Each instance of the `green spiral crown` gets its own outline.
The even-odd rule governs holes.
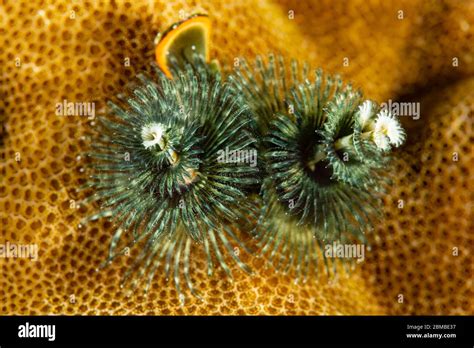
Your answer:
[[[127,93],[108,105],[111,113],[101,118],[92,146],[89,187],[95,192],[88,200],[99,202],[101,211],[88,220],[109,217],[117,227],[110,245],[109,261],[124,252],[125,248],[117,251],[120,240],[131,240],[129,247],[143,240],[143,247],[123,280],[133,278],[132,286],[133,290],[141,278],[147,276],[146,291],[157,269],[164,272],[166,277],[171,276],[182,300],[181,282],[183,278],[190,291],[197,296],[189,273],[190,255],[194,247],[207,255],[209,275],[217,262],[230,276],[230,270],[226,262],[229,256],[243,269],[250,271],[234,251],[235,247],[246,249],[234,232],[237,224],[243,222],[254,207],[246,201],[246,190],[257,183],[257,168],[244,161],[227,161],[221,159],[224,148],[242,152],[255,151],[256,140],[249,128],[251,121],[249,109],[231,85],[222,81],[220,73],[209,69],[205,63],[197,57],[195,62],[175,72],[173,79],[168,79],[157,68],[154,75],[139,74],[137,83]]]
[[[308,64],[301,67],[293,60],[288,71],[282,58],[270,55],[267,62],[259,57],[252,68],[243,60],[230,79],[244,97],[253,114],[254,122],[260,138],[259,148],[264,160],[264,179],[261,192],[263,198],[258,225],[254,232],[262,247],[261,251],[278,270],[295,271],[297,280],[302,276],[306,279],[309,273],[318,269],[318,261],[321,255],[328,266],[323,250],[326,244],[335,241],[343,243],[358,242],[367,243],[365,233],[372,229],[374,218],[381,217],[381,206],[380,195],[388,181],[383,175],[391,146],[399,146],[404,142],[405,134],[398,121],[371,101],[363,101],[361,93],[344,84],[338,76],[325,75],[318,69],[312,78]]]

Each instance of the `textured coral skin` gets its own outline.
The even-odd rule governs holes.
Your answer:
[[[0,115],[5,123],[1,148],[0,207],[0,242],[35,243],[39,244],[39,260],[0,259],[0,314],[402,314],[473,314],[472,274],[473,218],[473,155],[474,80],[468,78],[474,71],[472,38],[474,30],[474,1],[468,1],[285,1],[278,2],[204,1],[108,1],[75,2],[55,1],[0,1]],[[71,200],[78,201],[81,197],[75,190],[84,179],[81,154],[90,146],[80,137],[93,127],[86,118],[55,116],[55,104],[63,100],[96,102],[96,111],[103,110],[105,99],[114,95],[138,72],[148,68],[153,58],[153,38],[183,14],[207,12],[213,21],[213,45],[211,55],[225,64],[232,64],[237,56],[251,57],[277,51],[285,56],[305,60],[330,72],[338,72],[363,90],[367,96],[378,101],[408,95],[417,102],[421,98],[422,119],[407,122],[409,143],[397,152],[394,168],[394,186],[385,199],[387,217],[379,226],[365,262],[350,273],[328,282],[324,275],[316,282],[295,285],[291,278],[264,268],[260,258],[249,261],[257,273],[252,277],[236,270],[233,284],[217,273],[212,279],[204,275],[204,260],[196,258],[193,277],[205,301],[191,298],[181,307],[172,283],[157,275],[147,298],[138,293],[128,299],[119,287],[119,280],[132,257],[123,257],[101,272],[95,270],[105,258],[113,227],[103,220],[78,228],[79,221],[93,210],[92,206],[71,209]],[[452,161],[452,152],[459,152],[459,161]],[[399,198],[405,201],[403,210],[397,207]],[[457,57],[460,65],[453,68],[452,59]],[[459,248],[459,256],[452,256],[453,247]],[[294,20],[288,17],[289,10],[294,11]],[[402,304],[397,301],[400,294],[405,298]],[[344,57],[349,58],[349,66],[344,66]],[[401,9],[405,18],[398,19]]]

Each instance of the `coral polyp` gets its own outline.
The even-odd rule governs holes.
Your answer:
[[[132,288],[136,287],[140,279],[147,277],[147,289],[157,269],[173,278],[178,294],[182,294],[181,283],[183,279],[188,288],[196,295],[190,275],[190,255],[195,245],[207,255],[209,275],[217,264],[230,274],[227,261],[230,257],[243,269],[250,271],[234,251],[235,247],[246,249],[235,233],[235,224],[252,213],[253,207],[246,199],[246,190],[257,183],[257,168],[243,161],[226,161],[219,158],[225,148],[235,151],[255,151],[255,139],[250,130],[250,112],[232,86],[222,81],[220,73],[212,71],[198,57],[194,62],[173,73],[174,79],[169,79],[156,67],[153,75],[138,75],[138,81],[126,94],[109,103],[110,114],[100,118],[90,154],[90,183],[86,186],[94,191],[89,200],[98,202],[100,209],[90,220],[107,217],[114,222],[116,229],[110,245],[109,261],[124,251],[117,247],[122,239],[132,238],[130,246],[144,240],[143,247],[124,279],[133,279]]]
[[[318,259],[323,258],[325,262],[325,246],[336,241],[342,243],[367,243],[366,232],[371,230],[376,218],[381,216],[381,196],[388,181],[384,173],[391,147],[399,146],[404,142],[405,134],[398,121],[384,110],[380,110],[375,102],[363,100],[361,92],[355,90],[336,76],[326,75],[319,69],[312,76],[308,65],[299,66],[294,60],[288,69],[282,58],[271,55],[267,61],[259,57],[252,69],[243,59],[231,79],[238,90],[245,96],[246,102],[252,110],[255,126],[261,139],[259,149],[263,153],[265,178],[262,187],[263,202],[255,234],[260,242],[261,250],[278,269],[295,272],[298,280],[302,275],[305,280],[308,274],[318,269]]]

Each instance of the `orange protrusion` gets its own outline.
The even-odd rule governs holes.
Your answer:
[[[171,45],[181,34],[193,28],[200,26],[205,34],[205,59],[207,63],[210,59],[210,52],[209,48],[211,23],[209,17],[202,15],[197,15],[181,22],[177,24],[175,28],[173,28],[166,32],[157,45],[155,51],[156,62],[165,75],[171,79],[173,78],[170,70],[168,66],[168,61],[167,56]]]

